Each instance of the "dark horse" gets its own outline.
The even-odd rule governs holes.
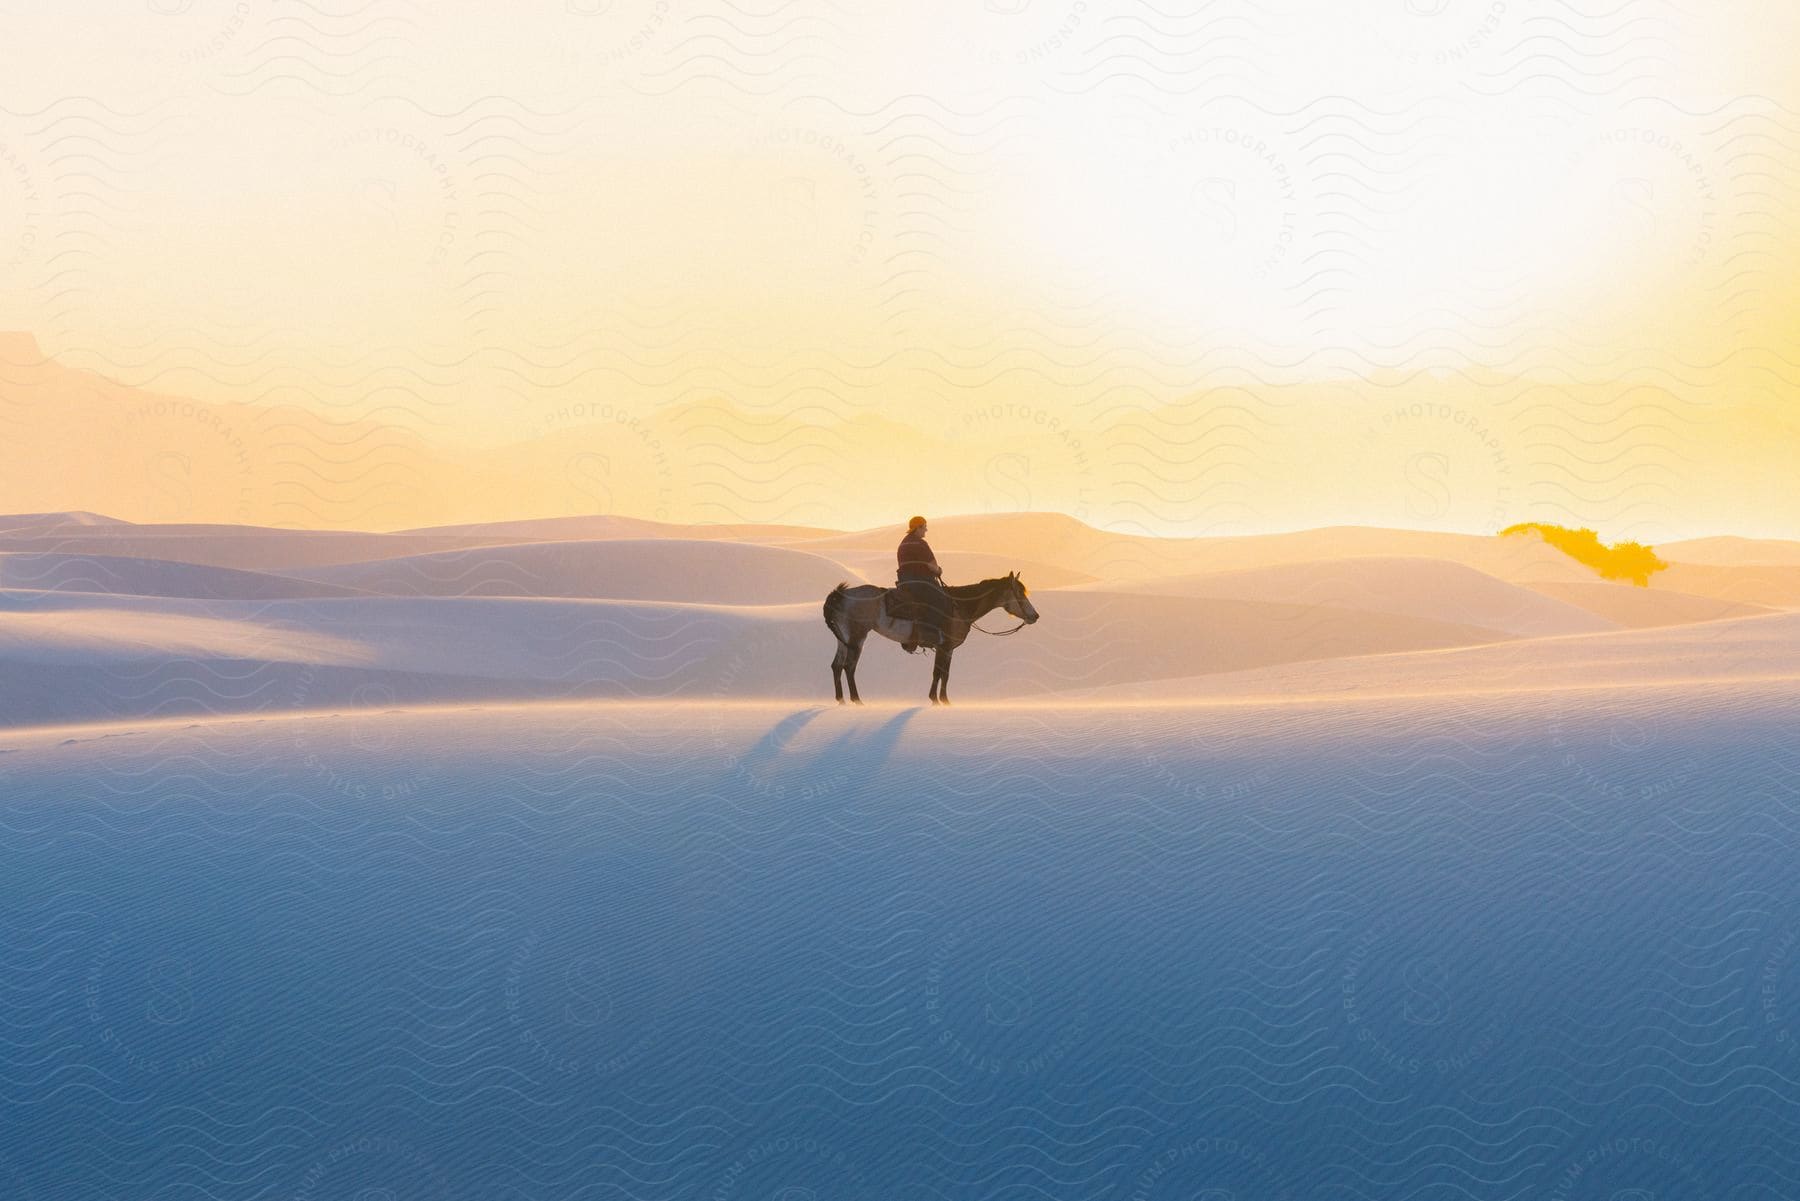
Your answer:
[[[883,602],[889,590],[876,585],[850,586],[841,582],[824,600],[824,621],[839,643],[831,665],[837,702],[845,703],[844,679],[848,680],[850,702],[861,705],[854,674],[867,636],[872,630],[899,643],[915,642],[935,648],[935,660],[929,696],[933,704],[948,704],[947,682],[952,655],[967,637],[974,622],[998,607],[1027,625],[1037,622],[1039,615],[1029,600],[1026,587],[1015,572],[1007,576],[943,589],[949,598],[950,616],[941,638],[933,627],[889,615]]]

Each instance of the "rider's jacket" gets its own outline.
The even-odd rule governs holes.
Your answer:
[[[930,547],[919,530],[911,530],[900,542],[897,551],[897,578],[899,582],[914,580],[937,580],[942,574]]]

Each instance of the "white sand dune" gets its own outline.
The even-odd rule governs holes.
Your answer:
[[[1499,579],[1460,563],[1415,557],[1369,556],[1179,576],[1133,584],[1131,590],[1154,595],[1231,599],[1315,606],[1476,626],[1523,638],[1616,629],[1618,624],[1587,609]],[[1089,586],[1105,591],[1107,584]]]
[[[355,641],[259,618],[248,612],[230,611],[218,615],[121,603],[113,598],[63,596],[58,603],[14,607],[11,602],[32,595],[0,590],[0,662],[16,672],[20,665],[53,665],[61,667],[124,667],[137,664],[189,660],[280,662],[310,664],[369,664],[376,655]],[[92,598],[93,604],[69,603]]]
[[[129,525],[130,523],[103,515],[84,511],[67,511],[47,513],[0,515],[0,535],[33,536],[68,530],[88,531]]]
[[[1713,565],[1672,562],[1668,568],[1651,577],[1651,587],[1735,603],[1780,608],[1800,607],[1800,566]]]
[[[1017,571],[1033,591],[1099,583],[1096,577],[1052,563],[1025,558],[1017,554],[959,551],[952,558],[945,558],[947,576],[952,584],[972,583]],[[874,550],[833,549],[828,557],[855,571],[865,580],[890,585],[895,578],[896,560],[894,548]],[[805,549],[816,550],[817,545],[808,545]]]
[[[1593,579],[1593,572],[1536,538],[1486,536],[1363,527],[1331,527],[1277,535],[1207,540],[1214,570],[1275,566],[1346,558],[1398,556],[1436,559],[1473,568],[1501,580],[1516,583],[1563,580],[1575,582]]]
[[[1689,625],[1517,641],[1494,645],[1339,659],[1092,690],[1081,694],[1091,699],[1244,697],[1287,698],[1337,694],[1396,695],[1791,680],[1800,683],[1800,614],[1778,613]]]
[[[399,703],[590,697],[826,698],[834,644],[822,621],[819,602],[718,607],[657,601],[411,596],[245,602],[0,591],[0,615],[11,635],[0,646],[0,725],[112,718],[155,712],[219,713],[346,703],[344,698],[374,695]],[[1071,689],[1320,658],[1487,642],[1506,635],[1480,628],[1326,607],[1088,592],[1033,594],[1045,620],[1014,638],[973,637],[956,655],[956,694],[973,699],[1031,696]],[[872,637],[858,679],[872,700],[922,696],[929,683],[930,656],[907,657],[892,642]],[[29,664],[59,663],[55,679],[32,674]],[[1015,623],[995,613],[983,625],[1000,631]]]
[[[1660,586],[1640,587],[1631,583],[1598,580],[1584,583],[1543,583],[1531,585],[1532,589],[1545,595],[1592,612],[1622,628],[1642,628],[1678,625],[1765,614],[1774,611],[1768,607],[1673,591]]]
[[[516,542],[595,541],[630,539],[692,539],[745,541],[775,544],[815,539],[840,533],[823,528],[774,524],[677,524],[610,514],[599,514],[425,527],[395,532],[402,535],[473,537]]]
[[[1564,581],[1579,582],[1595,579],[1594,573],[1535,537],[1500,537],[1361,527],[1332,527],[1288,533],[1238,537],[1164,538],[1098,530],[1062,514],[1027,513],[955,516],[931,520],[931,543],[946,563],[965,553],[1055,564],[1059,569],[1114,583],[1372,557],[1402,557],[1440,560],[1461,564],[1508,582]],[[826,536],[802,545],[832,555],[855,550],[891,553],[900,528],[895,526]]]
[[[828,534],[801,527],[723,527],[718,538],[668,538],[670,526],[599,516],[376,535],[237,527],[137,526],[79,513],[0,520],[0,725],[340,707],[600,698],[827,699],[834,644],[819,615],[822,598],[840,580],[891,579],[894,529]],[[1712,589],[1611,585],[1537,541],[1347,528],[1257,538],[1158,540],[1098,531],[1059,515],[1023,514],[939,519],[932,540],[953,581],[1021,570],[1044,620],[1014,637],[972,636],[956,655],[951,695],[963,701],[1147,694],[1168,697],[1465,687],[1485,679],[1506,687],[1580,686],[1585,682],[1778,673],[1796,629],[1725,593],[1759,583],[1774,595],[1799,568],[1678,564]],[[925,694],[931,661],[872,638],[858,676],[869,700],[916,700]],[[997,611],[981,624],[997,632],[1015,623]]]
[[[492,540],[474,536],[437,536],[280,529],[234,526],[173,526],[121,524],[90,527],[68,526],[32,531],[0,532],[0,552],[30,552],[139,558],[289,575],[302,568],[357,562],[489,544]]]
[[[503,544],[304,570],[304,578],[395,596],[509,596],[649,600],[746,605],[821,602],[833,586],[854,574],[841,563],[803,551],[725,541],[628,539],[620,540]]]
[[[1003,695],[1023,695],[1095,686],[1107,681],[1145,680],[1297,661],[1493,642],[1508,637],[1504,632],[1470,625],[1324,605],[1206,597],[1165,596],[1083,589],[1031,594],[1043,620],[1013,637],[987,640],[976,634],[957,654],[956,671],[971,696],[992,689]],[[1017,623],[998,612],[981,624],[1002,631]]]
[[[799,686],[793,649],[804,641],[818,661],[809,681],[814,697],[828,684],[829,641],[817,605],[724,608],[645,602],[512,598],[380,597],[269,601],[215,601],[0,590],[0,726],[181,714],[220,714],[350,706],[597,697],[717,696],[784,677]],[[784,636],[811,626],[805,639]]]
[[[1800,542],[1774,539],[1757,539],[1728,536],[1718,536],[1674,542],[1658,546],[1658,553],[1667,560],[1684,563],[1723,566],[1800,566]]]
[[[40,552],[0,552],[0,588],[206,599],[274,599],[355,595],[355,589],[283,575],[136,557]]]

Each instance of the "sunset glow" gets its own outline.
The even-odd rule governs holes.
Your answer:
[[[1594,526],[1613,539],[1800,532],[1792,390],[1800,354],[1793,222],[1800,82],[1785,55],[1800,19],[1776,2],[1584,12],[1494,0],[1209,5],[1197,14],[1066,0],[911,5],[876,15],[792,7],[723,17],[656,0],[569,0],[513,6],[370,6],[352,15],[253,0],[150,0],[100,18],[24,9],[8,15],[9,78],[0,117],[0,330],[0,508],[97,508],[131,519],[374,527],[603,511],[674,520],[881,523],[910,511],[1055,510],[1140,533],[1238,533],[1352,522],[1489,532],[1522,519]]]

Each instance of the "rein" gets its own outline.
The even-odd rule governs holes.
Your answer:
[[[1015,634],[1029,623],[1020,618],[1019,624],[1011,629],[1002,631],[995,631],[983,629],[973,619],[969,623],[971,629],[991,636],[1001,637]]]

